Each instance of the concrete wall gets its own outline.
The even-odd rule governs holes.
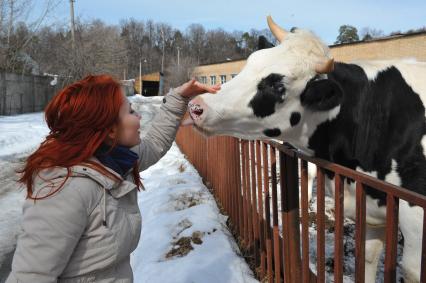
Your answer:
[[[24,75],[10,73],[0,72],[0,115],[10,115],[33,112],[43,111],[48,102],[56,93],[59,89],[59,83],[55,86],[51,86],[52,77]]]
[[[135,94],[135,85],[134,81],[128,80],[126,81],[120,81],[123,94],[127,96],[130,96]]]

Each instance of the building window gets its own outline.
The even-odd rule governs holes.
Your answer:
[[[211,85],[215,85],[216,83],[216,76],[210,76],[211,84]]]
[[[226,82],[226,75],[222,75],[220,76],[221,84],[225,84]]]
[[[237,74],[231,74],[231,79],[237,76]]]
[[[201,83],[206,84],[207,84],[207,77],[205,76],[201,76],[200,80],[201,78]]]

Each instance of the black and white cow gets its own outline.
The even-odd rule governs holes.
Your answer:
[[[281,139],[314,156],[326,159],[422,194],[426,196],[426,121],[425,114],[426,92],[426,63],[405,60],[360,62],[352,64],[334,62],[329,56],[329,48],[311,32],[298,28],[288,32],[278,26],[268,17],[269,27],[280,43],[277,47],[257,51],[249,57],[245,67],[234,79],[223,85],[221,91],[215,95],[201,95],[190,101],[190,113],[196,128],[207,135],[229,135],[247,139]],[[420,274],[423,209],[400,200],[399,224],[404,238],[404,251],[402,261],[406,282],[419,282]],[[370,188],[367,193],[366,282],[375,282],[378,261],[383,248],[386,207],[385,195]],[[345,215],[355,218],[355,190],[353,183],[345,186]]]

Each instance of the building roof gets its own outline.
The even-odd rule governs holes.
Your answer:
[[[404,33],[399,33],[387,36],[377,38],[373,38],[369,40],[363,40],[352,42],[336,44],[329,45],[330,48],[335,47],[350,45],[366,43],[381,41],[396,39],[397,38],[406,37],[426,34],[426,31],[418,31],[420,32]]]
[[[378,38],[374,38],[369,40],[362,40],[353,42],[336,44],[329,45],[330,48],[344,46],[348,45],[352,45],[366,43],[370,43],[379,41],[383,41],[390,40],[403,37],[407,37],[426,34],[426,31],[418,31],[420,32],[404,33],[400,33],[382,37]],[[249,57],[242,57],[238,59],[226,60],[225,60],[197,65],[196,67],[220,64],[225,63],[229,63],[246,60]]]
[[[247,57],[240,57],[242,58],[227,60],[216,61],[214,62],[201,64],[196,66],[196,67],[212,65],[226,63],[230,63],[234,62],[247,60]]]

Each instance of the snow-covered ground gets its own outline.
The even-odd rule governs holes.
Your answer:
[[[134,272],[135,282],[256,282],[249,267],[239,253],[238,247],[226,227],[226,216],[220,214],[213,197],[203,183],[197,172],[174,144],[170,151],[155,165],[141,173],[146,190],[140,193],[138,199],[143,218],[142,233],[139,245],[132,255],[131,260]],[[0,217],[0,282],[4,281],[10,271],[10,266],[21,216],[21,208],[26,193],[16,182],[17,176],[15,170],[21,167],[26,156],[38,146],[48,132],[42,112],[0,118],[0,206],[2,210]],[[161,103],[162,97],[147,98],[131,97],[134,109],[142,113],[142,135],[146,134],[147,125],[152,119]]]
[[[131,261],[135,275],[135,282],[258,282],[253,277],[251,271],[245,261],[239,255],[239,249],[226,226],[226,216],[220,214],[213,197],[203,183],[201,178],[195,169],[184,157],[175,144],[165,157],[159,162],[141,174],[146,190],[139,194],[139,205],[143,216],[142,233],[138,248],[132,255]]]
[[[48,129],[44,119],[44,112],[38,112],[34,113],[11,116],[0,116],[0,158],[3,159],[11,158],[17,155],[27,154],[35,149],[48,133]]]

